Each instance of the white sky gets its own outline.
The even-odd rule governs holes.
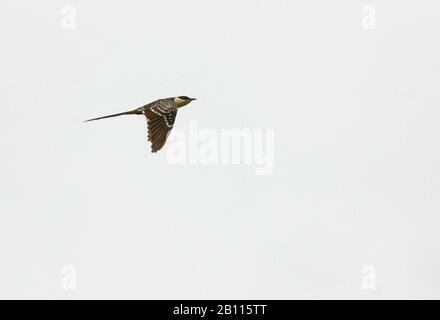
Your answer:
[[[82,1],[2,1],[0,5],[0,104],[2,112],[0,119],[0,194],[0,298],[243,298],[440,298],[439,251],[439,115],[439,1],[245,1]],[[275,138],[274,174],[259,177],[251,165],[169,165],[165,151],[152,155],[147,144],[145,119],[133,116],[83,124],[84,119],[132,109],[158,98],[176,95],[194,96],[199,100],[179,111],[175,127],[186,131],[191,121],[197,121],[198,128],[216,130],[242,128],[274,130]],[[362,8],[367,4],[376,6],[376,29],[364,30]],[[62,29],[63,5],[73,5],[76,10],[76,29]],[[71,264],[76,272],[76,290],[64,290],[62,268]],[[370,264],[376,271],[376,290],[364,290],[362,269]]]

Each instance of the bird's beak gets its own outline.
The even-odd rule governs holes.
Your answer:
[[[196,98],[192,98],[190,99],[191,101],[198,100]]]

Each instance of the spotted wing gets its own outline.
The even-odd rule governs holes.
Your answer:
[[[156,152],[161,149],[164,145],[166,141],[168,135],[172,128],[173,128],[178,109],[173,103],[164,101],[159,101],[154,103],[144,111],[147,119],[148,129],[148,141],[152,141],[151,142],[152,153]]]

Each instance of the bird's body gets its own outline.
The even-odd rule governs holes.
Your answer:
[[[145,115],[147,119],[148,133],[148,139],[151,143],[152,152],[156,152],[162,148],[166,141],[168,135],[172,128],[173,128],[178,109],[186,105],[195,99],[183,96],[161,99],[160,99],[138,108],[131,111],[124,112],[101,117],[91,119],[84,121],[87,122],[124,115]]]

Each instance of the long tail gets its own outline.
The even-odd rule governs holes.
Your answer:
[[[137,110],[134,110],[130,111],[114,114],[101,117],[91,119],[87,120],[83,121],[85,122],[88,122],[103,119],[108,118],[115,117],[123,115],[137,114],[141,113]]]

